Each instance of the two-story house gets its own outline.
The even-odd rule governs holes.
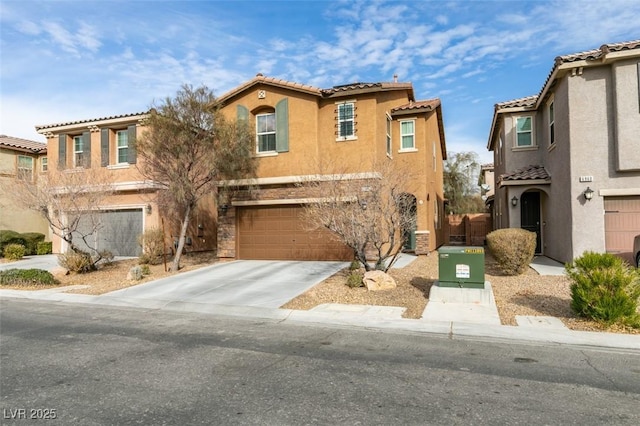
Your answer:
[[[566,263],[587,250],[615,253],[630,260],[634,236],[640,233],[640,40],[606,44],[597,49],[557,57],[549,75],[540,92],[536,95],[496,104],[487,147],[494,153],[494,165],[497,178],[494,207],[494,228],[520,227],[536,232],[538,236],[536,252]]]
[[[329,259],[352,260],[354,254],[325,230],[312,228],[303,213],[305,203],[314,202],[315,198],[301,181],[337,179],[335,171],[340,170],[340,179],[359,180],[361,191],[367,191],[370,180],[378,177],[374,165],[382,161],[393,163],[398,169],[411,173],[413,186],[407,190],[415,217],[415,228],[411,233],[407,248],[424,255],[442,244],[443,195],[442,164],[446,151],[441,105],[438,99],[415,101],[412,83],[391,82],[375,83],[355,83],[324,89],[264,76],[260,75],[219,97],[223,113],[230,118],[249,120],[256,132],[256,153],[259,163],[257,178],[233,183],[237,189],[228,198],[219,200],[218,256],[229,258],[252,259],[287,259],[294,260]]]
[[[107,250],[118,256],[137,256],[141,250],[139,238],[144,231],[151,228],[163,228],[168,241],[168,249],[178,233],[178,226],[172,212],[157,204],[156,193],[158,188],[155,183],[144,179],[136,167],[138,161],[135,145],[135,138],[144,131],[144,123],[147,112],[36,126],[36,130],[47,138],[49,167],[61,173],[83,173],[90,168],[101,168],[112,190],[97,207],[101,226],[89,239],[89,244],[98,251]],[[196,251],[215,249],[216,226],[215,221],[215,208],[205,201],[200,209],[196,210],[188,236],[188,249]],[[53,253],[65,252],[67,248],[64,241],[54,235],[53,240]],[[92,182],[86,181],[89,188]],[[89,225],[81,223],[80,227]],[[74,244],[80,242],[74,239]]]
[[[4,135],[0,135],[0,193],[0,229],[11,230],[22,233],[27,232],[37,232],[45,235],[49,240],[49,229],[46,220],[36,212],[29,210],[18,205],[9,192],[13,190],[12,181],[16,176],[34,182],[42,173],[46,173],[48,165],[47,148],[46,144],[34,141]]]

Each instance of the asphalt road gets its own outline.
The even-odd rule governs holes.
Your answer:
[[[219,316],[10,299],[0,300],[0,396],[1,424],[119,425],[124,424],[249,424],[272,425],[325,424],[374,424],[495,425],[579,424],[640,425],[640,352],[565,346],[537,345],[491,340],[478,341],[414,333],[395,333],[367,330],[247,320]],[[30,417],[56,417],[47,421]]]

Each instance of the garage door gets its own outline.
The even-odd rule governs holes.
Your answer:
[[[293,260],[344,260],[348,261],[353,259],[353,251],[336,239],[330,231],[323,229],[310,231],[303,217],[303,210],[301,206],[258,206],[240,208],[238,214],[238,239],[239,259]]]
[[[633,196],[629,197],[605,197],[604,201],[605,211],[605,243],[607,252],[614,253],[619,255],[627,260],[632,261],[632,253],[634,237],[640,234],[640,196]]]
[[[142,250],[138,242],[138,237],[142,232],[143,225],[142,222],[143,218],[142,209],[127,209],[125,210],[114,210],[97,213],[96,220],[100,224],[96,232],[86,238],[86,245],[81,239],[79,233],[74,233],[73,241],[78,247],[86,249],[87,244],[100,251],[108,250],[116,256],[138,256]],[[78,228],[80,233],[87,234],[91,233],[91,219],[84,215]]]

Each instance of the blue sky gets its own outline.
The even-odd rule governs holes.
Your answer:
[[[640,39],[640,2],[636,0],[506,1],[89,1],[0,1],[0,133],[44,142],[44,137],[36,133],[33,126],[146,111],[153,102],[175,94],[182,84],[206,85],[219,95],[253,77],[257,73],[325,88],[345,83],[391,81],[396,73],[400,81],[413,83],[417,100],[439,97],[442,101],[448,152],[477,151],[483,163],[493,160],[485,148],[495,103],[539,93],[556,56],[596,48],[606,43]]]

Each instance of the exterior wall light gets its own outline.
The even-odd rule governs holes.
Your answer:
[[[226,204],[224,204],[220,207],[222,215],[225,216],[228,210],[229,206]]]
[[[367,202],[366,200],[362,200],[360,203],[361,208],[364,210],[368,209],[367,208]]]
[[[587,188],[583,193],[585,200],[590,201],[593,197],[594,191],[588,187]]]
[[[152,212],[152,208],[151,204],[147,204],[145,209],[147,214],[150,215]]]
[[[515,196],[511,199],[511,203],[513,207],[516,207],[518,202],[518,198]]]

